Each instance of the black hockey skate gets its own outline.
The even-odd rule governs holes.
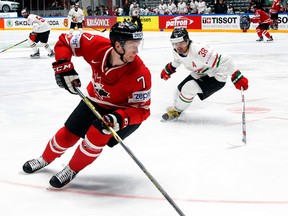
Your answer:
[[[266,40],[268,41],[273,41],[273,37],[271,35],[271,37]]]
[[[68,166],[66,166],[63,170],[54,175],[50,180],[50,185],[56,188],[61,188],[67,184],[74,179],[77,174],[78,173],[74,171]]]
[[[36,58],[40,58],[40,52],[38,48],[36,53],[30,55],[31,58],[35,59]]]
[[[34,172],[39,170],[47,166],[49,163],[45,161],[42,157],[41,155],[39,158],[30,160],[25,163],[24,163],[23,167],[23,171],[26,173],[34,173]]]
[[[263,37],[262,36],[260,37],[258,38],[260,39],[255,40],[259,42],[263,41]]]
[[[48,54],[49,57],[53,57],[55,54],[53,50],[50,51],[52,52]]]

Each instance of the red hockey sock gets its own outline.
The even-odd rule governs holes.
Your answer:
[[[263,31],[259,30],[257,30],[257,34],[259,38],[263,36],[262,35]]]
[[[91,126],[88,131],[85,137],[85,138],[78,147],[75,152],[69,163],[70,168],[75,171],[78,172],[80,171],[93,162],[101,153],[103,149],[109,140],[112,136],[113,135],[110,135],[102,134],[99,130],[92,126]]]
[[[51,162],[58,157],[60,157],[66,150],[68,148],[72,146],[78,141],[80,137],[77,136],[72,133],[64,126],[54,135],[48,143],[42,155],[44,160],[48,162],[49,163]]]

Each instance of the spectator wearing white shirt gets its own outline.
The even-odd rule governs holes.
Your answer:
[[[167,10],[168,8],[166,3],[164,3],[164,0],[161,0],[159,5],[158,8],[158,13],[161,15],[167,14]]]
[[[198,6],[198,1],[194,0],[191,0],[190,5],[190,13],[193,14],[197,14],[198,12],[197,8]]]
[[[187,14],[188,11],[186,3],[182,0],[180,0],[178,4],[177,5],[178,9],[178,13],[181,14]]]
[[[168,13],[170,15],[172,14],[176,14],[177,10],[177,8],[173,1],[171,0],[169,0],[167,7]]]
[[[198,14],[204,14],[205,13],[206,5],[205,1],[201,0],[199,0],[197,8]]]

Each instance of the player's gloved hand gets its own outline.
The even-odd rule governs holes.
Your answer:
[[[248,88],[248,79],[243,76],[240,71],[237,71],[233,73],[231,79],[231,80],[237,89],[241,90],[242,86],[244,90],[247,90]]]
[[[168,80],[171,76],[172,74],[176,72],[176,68],[172,66],[171,62],[170,64],[169,62],[161,72],[161,79]]]
[[[55,77],[57,85],[61,88],[65,88],[67,90],[72,94],[78,94],[74,87],[75,86],[80,87],[81,85],[81,83],[78,74],[74,69],[73,63],[66,59],[62,59],[58,61],[53,63],[52,64],[55,73]]]
[[[119,113],[115,112],[113,112],[113,113],[102,116],[103,120],[104,121],[102,121],[98,119],[93,122],[93,124],[98,130],[104,134],[111,134],[111,131],[106,127],[108,126],[112,128],[116,132],[120,130],[121,129],[125,128],[128,124],[129,123],[128,118],[123,119],[121,115]]]
[[[31,32],[29,35],[30,40],[32,40],[34,42],[36,39],[37,33],[35,32]]]
[[[74,16],[72,16],[72,21],[75,23],[77,23],[77,20],[78,18]]]
[[[250,18],[250,22],[254,23],[258,23],[259,21],[259,19],[257,18]]]

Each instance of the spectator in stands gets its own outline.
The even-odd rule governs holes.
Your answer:
[[[101,14],[100,8],[101,7],[97,6],[96,5],[94,13],[97,17],[98,16]]]
[[[117,5],[114,7],[114,16],[122,16],[123,14],[123,9]]]
[[[190,14],[197,14],[198,12],[197,8],[198,6],[198,1],[194,0],[191,0],[190,5]]]
[[[227,14],[235,14],[235,10],[233,5],[232,4],[228,4],[227,7]]]
[[[183,15],[187,14],[188,11],[186,3],[182,0],[180,0],[178,4],[177,5],[178,9],[178,13]]]
[[[164,3],[164,0],[161,0],[159,5],[158,8],[158,14],[161,15],[168,14],[168,8],[166,3]]]
[[[169,0],[167,7],[168,13],[170,15],[172,14],[176,14],[177,10],[177,6],[174,4],[172,0]]]
[[[218,4],[215,0],[215,2],[216,2],[214,11],[216,15],[217,14],[227,14],[227,7],[226,3],[222,0],[219,0]]]
[[[123,15],[128,16],[129,14],[130,9],[130,5],[129,0],[125,0],[123,7]]]
[[[265,0],[252,0],[250,4],[251,6],[254,5],[255,5],[257,9],[261,9],[262,11],[264,4],[265,6]]]
[[[198,14],[204,14],[205,12],[206,6],[206,2],[202,0],[199,0],[197,7]]]
[[[91,7],[92,6],[88,6],[86,9],[86,11],[88,16],[92,16],[93,14]]]

